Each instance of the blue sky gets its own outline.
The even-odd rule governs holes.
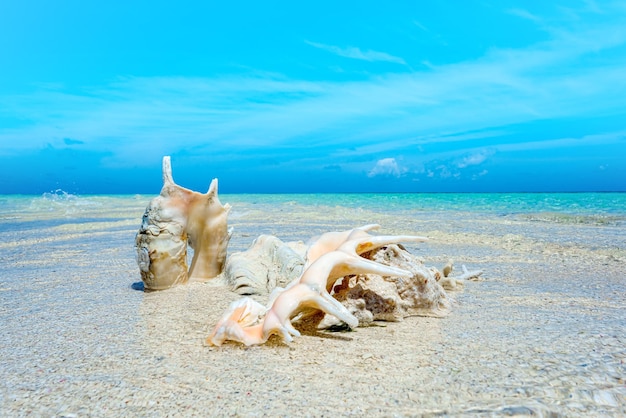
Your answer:
[[[482,1],[314,2],[112,1],[104,2],[23,0],[0,2],[0,193],[41,193],[59,189],[74,193],[159,193],[161,156],[171,154],[175,181],[186,187],[204,191],[213,177],[219,177],[221,193],[263,192],[626,191],[626,3],[622,1]]]

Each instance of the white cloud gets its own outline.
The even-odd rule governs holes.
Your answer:
[[[508,13],[519,17],[525,19],[538,23],[541,22],[541,18],[523,9],[511,9],[507,10],[507,14]]]
[[[372,62],[377,61],[389,62],[401,64],[406,64],[404,59],[382,52],[368,50],[362,51],[360,48],[354,47],[341,48],[336,46],[323,44],[309,41],[304,41],[308,44],[316,48],[325,50],[339,56],[349,58],[368,61]]]
[[[425,26],[420,22],[416,20],[413,20],[413,24],[423,31],[427,32],[429,31],[427,27]]]
[[[471,153],[466,155],[457,162],[456,165],[459,168],[465,168],[471,166],[479,165],[486,161],[489,156],[493,154],[493,151],[488,149],[483,149]]]
[[[524,151],[533,150],[533,151],[558,148],[571,147],[598,146],[619,143],[626,143],[626,131],[616,131],[590,135],[585,135],[581,137],[576,137],[558,138],[539,141],[529,141],[517,143],[503,144],[496,147],[498,151]]]
[[[458,150],[453,150],[446,152],[423,156],[422,163],[426,166],[422,166],[417,170],[410,170],[412,174],[423,174],[428,178],[451,179],[470,178],[474,180],[489,173],[485,168],[479,172],[477,167],[485,162],[494,153],[493,149],[479,148],[472,150],[468,150],[464,155],[460,156]],[[468,169],[472,167],[466,175],[464,169]]]
[[[442,164],[442,165],[437,166],[436,168],[439,172],[439,177],[444,178],[444,179],[449,178],[453,176],[453,174],[447,166]]]
[[[484,176],[488,174],[488,170],[485,169],[478,173],[472,176],[472,180],[477,180],[479,178]]]
[[[396,158],[385,158],[377,161],[375,165],[372,169],[368,174],[368,177],[381,176],[379,175],[388,176],[400,177],[406,170],[400,167],[395,159]]]

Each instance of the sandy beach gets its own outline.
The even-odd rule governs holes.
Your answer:
[[[449,260],[484,272],[484,281],[468,282],[463,291],[450,293],[457,303],[447,318],[411,317],[349,332],[305,334],[289,345],[274,337],[266,345],[247,347],[230,342],[220,347],[206,347],[204,340],[228,304],[240,297],[221,285],[195,283],[149,294],[132,288],[140,279],[135,259],[134,237],[149,196],[131,198],[85,199],[74,213],[67,206],[37,207],[18,215],[5,212],[0,233],[0,416],[66,417],[261,416],[620,416],[626,415],[626,233],[623,221],[591,216],[581,217],[543,213],[507,215],[448,210],[417,212],[346,207],[319,200],[319,205],[301,204],[297,199],[275,202],[259,199],[222,197],[234,207],[228,223],[235,228],[228,252],[244,251],[259,234],[272,234],[285,241],[305,241],[316,234],[376,222],[385,234],[416,233],[430,237],[430,242],[406,247],[430,265],[441,267]],[[256,298],[264,304],[267,295]]]

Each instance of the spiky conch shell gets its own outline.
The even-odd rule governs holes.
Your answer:
[[[231,205],[222,205],[217,195],[217,179],[213,179],[207,193],[203,194],[179,186],[173,180],[169,155],[163,158],[163,186],[159,196],[151,200],[143,216],[141,225],[136,237],[137,260],[145,290],[161,290],[193,280],[205,281],[218,276],[223,270],[226,258],[227,247],[232,231],[227,228],[227,216]],[[187,247],[188,243],[195,250],[190,270],[187,265]]]

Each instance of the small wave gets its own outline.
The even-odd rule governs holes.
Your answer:
[[[623,216],[602,215],[598,214],[580,215],[552,212],[543,212],[541,213],[534,213],[522,215],[520,216],[523,218],[530,221],[535,221],[552,223],[571,224],[602,225],[617,225],[626,220]]]
[[[56,202],[64,202],[77,200],[78,196],[67,192],[61,189],[56,189],[56,190],[48,192],[43,193],[41,197],[44,200]]]
[[[98,202],[92,199],[69,193],[61,189],[57,189],[52,191],[44,193],[39,197],[32,199],[30,205],[30,209],[36,211],[41,211],[56,212],[68,216],[83,212],[86,207],[101,206]]]

